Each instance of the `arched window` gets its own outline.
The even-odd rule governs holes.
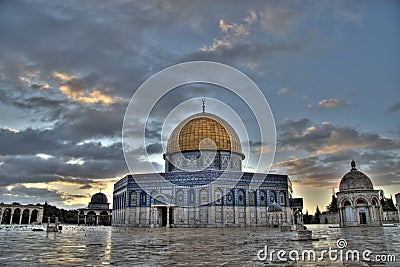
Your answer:
[[[351,204],[347,199],[344,203],[344,206],[351,206]]]
[[[146,204],[146,194],[143,190],[140,195],[141,206],[145,206]]]
[[[195,202],[195,194],[193,189],[190,189],[188,192],[188,200],[189,204],[193,205]]]
[[[222,204],[223,194],[221,189],[216,189],[215,192],[215,203],[218,204]]]
[[[281,191],[280,194],[280,204],[281,206],[285,205],[285,195],[283,191]]]
[[[177,204],[182,205],[184,204],[184,192],[182,190],[178,190],[176,194],[176,196]]]
[[[246,204],[246,200],[244,191],[243,190],[239,190],[238,193],[238,204],[240,205],[244,205]]]
[[[233,190],[230,190],[227,195],[226,199],[227,199],[226,201],[228,205],[234,205],[235,203],[234,198],[234,194]]]
[[[266,206],[267,202],[267,199],[265,191],[261,190],[260,193],[260,206]]]
[[[274,191],[270,191],[269,198],[270,203],[275,203],[276,201],[276,199]]]
[[[256,192],[254,191],[250,193],[250,205],[256,205],[256,198],[257,200],[256,196]]]
[[[130,198],[130,206],[136,206],[137,204],[137,194],[134,190],[132,193],[131,191]]]
[[[358,199],[356,202],[356,203],[359,207],[361,205],[364,206],[362,205],[367,205],[366,201],[363,199]]]
[[[201,188],[200,195],[200,203],[201,205],[205,205],[208,204],[208,190],[204,188],[202,190]]]

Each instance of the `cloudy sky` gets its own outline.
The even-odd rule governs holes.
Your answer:
[[[121,147],[122,121],[129,101],[139,86],[156,72],[178,63],[197,60],[209,60],[233,66],[250,77],[261,89],[271,108],[277,129],[277,151],[271,171],[290,175],[294,185],[294,195],[304,197],[306,208],[314,213],[316,204],[323,208],[329,203],[332,188],[337,190],[340,178],[349,170],[351,158],[356,160],[358,168],[370,176],[376,188],[382,188],[388,196],[400,191],[400,74],[400,3],[396,1],[236,1],[121,1],[0,1],[0,202],[18,201],[27,204],[47,201],[62,207],[73,208],[86,206],[90,195],[102,190],[111,200],[113,183],[128,173]],[[176,89],[156,104],[148,126],[149,152],[154,165],[162,169],[162,146],[159,135],[167,114],[182,102],[199,97],[216,99],[230,106],[251,127],[251,109],[219,87],[194,85]],[[253,153],[263,153],[258,138],[249,136]],[[200,110],[201,103],[176,118],[176,122]],[[223,111],[211,102],[207,110],[223,118]],[[137,158],[138,169],[143,158]]]

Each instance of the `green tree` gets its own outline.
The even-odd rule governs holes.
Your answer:
[[[321,213],[318,206],[317,205],[316,210],[313,220],[313,223],[319,224],[320,222],[320,217]]]
[[[337,198],[336,198],[335,194],[332,194],[332,199],[330,204],[326,207],[327,211],[332,212],[337,212],[338,210],[337,202]]]
[[[46,201],[44,207],[43,223],[47,223],[49,216],[50,218],[50,222],[53,223],[55,222],[55,218],[58,217],[59,222],[66,223],[76,224],[78,222],[77,217],[78,219],[78,210],[71,210],[59,209],[58,207],[50,205]]]

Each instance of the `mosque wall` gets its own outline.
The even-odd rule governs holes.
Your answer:
[[[268,214],[267,207],[220,207],[216,206],[194,207],[176,207],[171,207],[170,217],[171,216],[169,226],[174,227],[226,227],[255,226],[272,226],[268,218]],[[161,206],[153,206],[155,207],[137,208],[128,208],[124,213],[130,215],[121,220],[117,218],[114,219],[114,225],[120,225],[146,227],[155,226],[153,227],[164,226],[162,221],[163,213]],[[290,224],[290,220],[289,216],[290,212],[288,208],[285,208],[283,214],[279,219],[279,225]]]

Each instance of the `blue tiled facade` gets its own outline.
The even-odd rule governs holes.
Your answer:
[[[236,133],[227,122],[212,114],[204,112],[191,116],[178,125],[169,138],[166,152],[164,156],[166,173],[155,173],[128,175],[114,184],[113,205],[113,225],[184,227],[215,227],[238,226],[275,226],[293,223],[293,216],[289,205],[292,194],[292,187],[289,177],[285,175],[241,172],[243,156],[240,141]],[[204,140],[208,143],[214,143],[215,150],[209,148],[200,150],[200,143]]]
[[[158,173],[164,178],[175,186],[165,187],[151,181],[152,177],[158,174],[150,174],[128,175],[115,184],[114,189],[113,209],[114,213],[113,223],[117,225],[123,225],[146,226],[157,225],[157,222],[151,220],[150,212],[152,207],[157,206],[168,205],[176,210],[183,209],[201,209],[208,208],[211,212],[211,207],[235,209],[241,210],[244,215],[247,209],[264,216],[258,221],[254,214],[255,221],[249,225],[269,225],[267,210],[272,203],[277,203],[283,208],[282,220],[290,224],[290,216],[289,200],[292,195],[292,186],[289,177],[285,175],[252,173],[246,172],[200,171],[198,172],[182,172]],[[263,181],[256,190],[250,190],[250,183],[254,175]],[[223,220],[219,223],[211,222],[202,223],[194,220],[200,226],[224,225]],[[179,221],[174,218],[170,222],[175,226],[180,226]],[[144,191],[136,181],[145,185],[149,192]],[[146,221],[141,218],[136,218],[138,214],[142,215],[146,214]],[[232,180],[238,183],[231,189]],[[186,220],[182,226],[191,226]],[[161,197],[162,191],[170,192]],[[245,219],[241,224],[247,224]],[[218,179],[218,184],[213,183]],[[163,196],[166,201],[161,201]],[[132,219],[132,213],[136,215]]]

